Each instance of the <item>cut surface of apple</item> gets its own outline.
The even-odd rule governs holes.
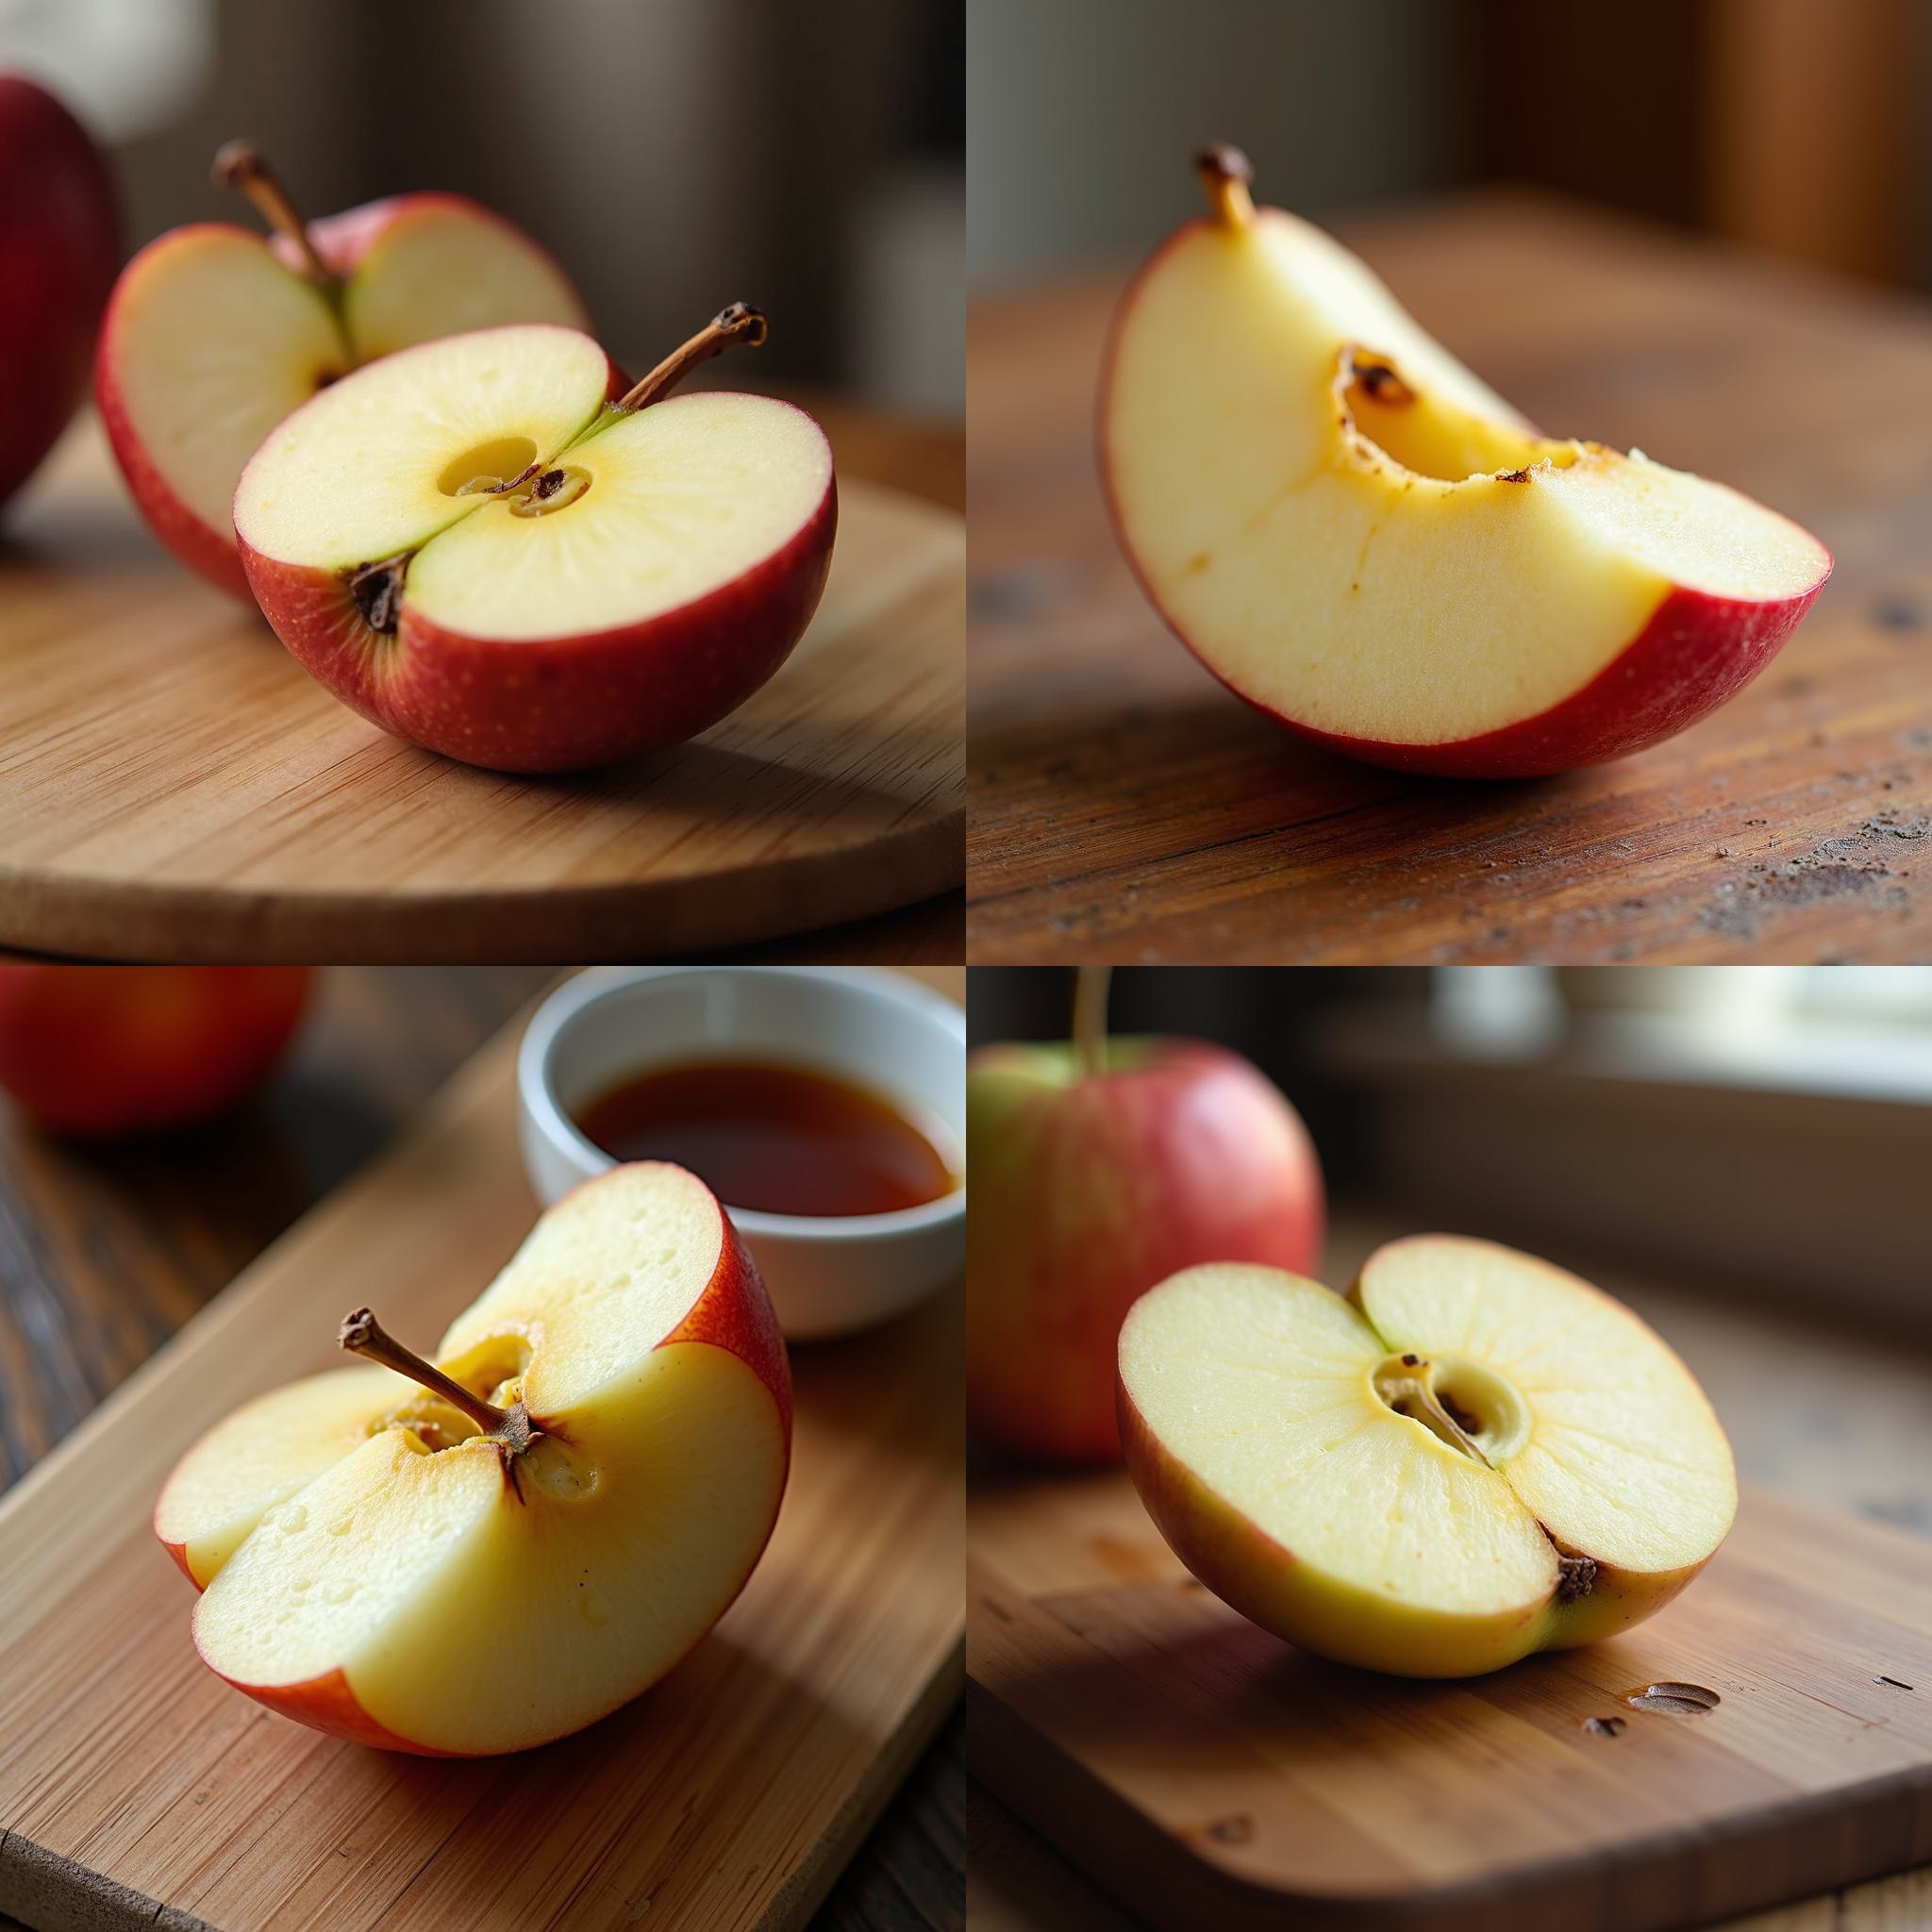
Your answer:
[[[1456,1676],[1492,1671],[1534,1651],[1597,1641],[1657,1610],[1692,1579],[1728,1532],[1738,1500],[1728,1442],[1701,1390],[1667,1343],[1631,1312],[1575,1275],[1504,1247],[1457,1237],[1414,1237],[1379,1249],[1346,1299],[1312,1281],[1267,1268],[1217,1263],[1183,1272],[1141,1298],[1124,1324],[1119,1344],[1121,1428],[1131,1474],[1158,1526],[1188,1567],[1235,1608],[1282,1638],[1337,1660],[1406,1675]]]
[[[521,321],[587,327],[583,303],[549,255],[511,224],[464,197],[440,192],[398,196],[303,225],[251,150],[232,156],[219,173],[275,209],[288,231],[269,238],[231,224],[195,224],[169,232],[140,251],[124,271],[110,299],[96,358],[95,388],[117,458],[150,525],[183,560],[235,595],[248,595],[230,521],[234,489],[245,461],[278,421],[349,371],[402,348],[459,332]]]
[[[541,325],[479,331],[398,352],[342,379],[276,425],[243,470],[233,514],[249,584],[277,634],[318,680],[371,721],[423,746],[499,770],[563,770],[608,762],[687,739],[736,708],[777,669],[807,626],[824,586],[837,520],[831,449],[810,416],[773,398],[712,391],[629,403],[604,352],[585,335]],[[729,309],[711,331],[755,341],[763,325],[753,310]]]
[[[1099,407],[1102,477],[1122,546],[1163,619],[1216,675],[1253,705],[1306,735],[1372,762],[1455,775],[1525,777],[1618,757],[1672,734],[1733,694],[1771,659],[1830,575],[1829,552],[1794,524],[1723,486],[1601,443],[1546,439],[1426,334],[1359,259],[1324,233],[1281,209],[1252,206],[1239,153],[1216,148],[1201,158],[1213,212],[1170,237],[1123,298],[1107,358]]]
[[[692,1174],[660,1163],[614,1168],[552,1208],[493,1284],[443,1336],[435,1362],[469,1397],[464,1408],[383,1367],[344,1369],[304,1380],[248,1403],[198,1441],[171,1476],[157,1505],[156,1533],[203,1593],[194,1609],[194,1641],[210,1669],[274,1709],[362,1742],[438,1756],[516,1751],[575,1730],[639,1694],[692,1649],[741,1590],[774,1526],[789,1464],[791,1397],[785,1353],[763,1287],[717,1201]]]

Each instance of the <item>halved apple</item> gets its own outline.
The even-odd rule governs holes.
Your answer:
[[[609,1170],[552,1208],[495,1281],[446,1333],[433,1366],[399,1348],[362,1309],[344,1324],[343,1342],[424,1384],[413,1389],[388,1367],[341,1370],[287,1386],[238,1409],[190,1450],[160,1492],[156,1533],[198,1587],[193,1640],[208,1668],[267,1706],[311,1726],[373,1745],[427,1755],[482,1755],[521,1749],[573,1732],[639,1694],[685,1657],[737,1597],[771,1535],[787,1476],[792,1411],[786,1352],[762,1283],[715,1197],[684,1169],[646,1162]]]
[[[1121,302],[1098,400],[1101,474],[1119,539],[1146,592],[1175,634],[1236,693],[1299,733],[1369,762],[1449,775],[1509,777],[1550,774],[1630,753],[1677,731],[1740,691],[1774,657],[1830,575],[1830,553],[1797,525],[1724,487],[1599,443],[1547,440],[1424,332],[1358,258],[1304,220],[1249,201],[1245,158],[1219,146],[1199,158],[1213,212],[1175,232],[1144,267]]]
[[[122,273],[108,305],[95,360],[95,391],[113,450],[142,515],[179,558],[222,589],[248,597],[230,517],[234,491],[244,463],[275,424],[350,370],[404,347],[470,329],[525,321],[588,328],[584,305],[551,256],[512,224],[475,202],[444,192],[403,194],[306,224],[251,144],[233,142],[216,158],[216,180],[244,192],[273,222],[272,238],[230,224],[192,224],[163,235],[140,251]]]
[[[824,585],[837,522],[833,458],[822,430],[803,410],[768,397],[711,391],[661,399],[701,359],[765,332],[759,312],[735,304],[627,392],[603,350],[585,335],[538,325],[481,330],[398,352],[343,378],[278,424],[247,464],[235,495],[234,523],[248,583],[277,635],[314,676],[364,717],[415,743],[475,764],[514,771],[559,771],[601,764],[686,740],[737,708],[777,670],[808,625]]]
[[[1703,1393],[1671,1347],[1629,1310],[1576,1276],[1510,1249],[1457,1237],[1416,1237],[1379,1249],[1346,1299],[1311,1281],[1268,1268],[1217,1263],[1183,1272],[1141,1298],[1121,1330],[1118,1394],[1122,1437],[1135,1485],[1169,1544],[1195,1575],[1243,1615],[1286,1640],[1340,1661],[1408,1676],[1461,1676],[1490,1672],[1537,1650],[1574,1646],[1609,1636],[1660,1609],[1696,1575],[1728,1532],[1738,1503],[1728,1441]]]

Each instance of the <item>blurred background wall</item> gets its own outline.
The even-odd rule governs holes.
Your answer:
[[[1138,253],[1199,204],[1185,160],[1206,139],[1230,139],[1249,151],[1265,198],[1320,216],[1478,183],[1517,182],[1557,189],[1833,267],[1911,286],[1932,285],[1932,0],[972,0],[968,22],[969,278],[980,285],[1085,259]]]
[[[1753,1307],[1775,1307],[1924,1343],[1932,1332],[1932,968],[1474,968],[1430,969],[1157,969],[1116,972],[1109,1000],[1113,1033],[1163,1033],[1216,1040],[1253,1059],[1291,1097],[1315,1139],[1337,1215],[1514,1241],[1588,1273],[1597,1257]],[[1067,1038],[1074,976],[1064,969],[977,969],[970,976],[969,1041]]]
[[[208,181],[208,162],[221,142],[244,133],[261,143],[305,212],[322,215],[396,190],[436,187],[464,192],[502,210],[547,243],[577,283],[618,359],[646,364],[733,298],[764,306],[774,323],[760,375],[842,384],[886,405],[949,416],[963,408],[963,0],[0,0],[0,60],[52,83],[115,151],[135,246],[184,220],[255,218]]]

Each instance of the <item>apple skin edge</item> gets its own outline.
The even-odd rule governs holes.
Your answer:
[[[8,375],[0,402],[0,507],[30,477],[62,432],[86,391],[97,327],[114,280],[122,247],[119,198],[108,165],[86,129],[56,97],[23,75],[0,75],[0,178],[22,187],[5,213],[8,258],[6,301],[0,304],[0,366]]]
[[[136,284],[139,273],[154,254],[213,234],[239,236],[256,242],[262,239],[236,224],[201,223],[175,229],[148,243],[127,263],[108,300],[93,366],[94,395],[115,459],[148,526],[177,559],[214,587],[248,604],[253,601],[232,531],[218,532],[183,503],[163,477],[132,427],[123,399],[115,352],[123,293]]]
[[[443,629],[412,608],[405,591],[396,635],[384,638],[365,623],[343,578],[332,572],[277,562],[239,541],[242,562],[254,596],[282,642],[316,679],[360,716],[400,738],[467,763],[506,772],[554,773],[606,765],[685,741],[739,708],[780,668],[807,628],[824,589],[837,525],[837,480],[831,480],[817,509],[801,529],[751,570],[702,597],[642,623],[580,637],[516,641],[470,637]]]
[[[714,1618],[688,1650],[669,1661],[656,1678],[626,1693],[576,1729],[586,1728],[642,1695],[691,1654],[741,1593],[774,1531],[790,1473],[793,1414],[792,1388],[784,1339],[762,1279],[727,1214],[720,1205],[721,1241],[719,1259],[711,1277],[677,1327],[658,1345],[694,1344],[719,1347],[745,1361],[771,1393],[779,1416],[783,1454],[771,1519]],[[451,1752],[401,1737],[374,1719],[359,1706],[341,1668],[293,1685],[261,1686],[232,1678],[215,1669],[196,1643],[204,1664],[224,1682],[269,1708],[308,1726],[372,1748],[422,1757],[454,1757],[501,1754]],[[181,1546],[162,1541],[169,1556],[200,1591]]]
[[[1107,424],[1120,334],[1143,285],[1171,248],[1211,223],[1199,216],[1174,229],[1138,270],[1116,307],[1103,353],[1094,416],[1095,447],[1102,494],[1116,543],[1140,590],[1161,622],[1216,680],[1272,722],[1312,742],[1359,761],[1414,774],[1463,778],[1521,779],[1553,775],[1627,756],[1671,737],[1735,696],[1771,662],[1831,576],[1831,560],[1817,584],[1800,597],[1771,603],[1745,603],[1672,587],[1641,633],[1587,685],[1541,714],[1466,740],[1437,743],[1392,743],[1326,733],[1288,717],[1234,684],[1205,658],[1163,605],[1134,554],[1113,487]],[[1519,417],[1519,426],[1535,435],[1535,426]]]

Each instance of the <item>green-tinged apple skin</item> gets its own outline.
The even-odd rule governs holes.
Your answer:
[[[0,303],[0,507],[28,479],[56,441],[85,392],[96,332],[120,258],[120,214],[114,183],[100,151],[75,117],[52,94],[22,76],[0,74],[0,278],[6,296]]]
[[[968,1058],[968,1139],[975,1203],[968,1234],[968,1407],[975,1431],[1022,1456],[1066,1462],[1117,1461],[1123,1450],[1114,1409],[1115,1351],[1121,1321],[1140,1294],[1169,1274],[1202,1260],[1251,1260],[1300,1272],[1314,1265],[1323,1240],[1324,1194],[1319,1166],[1307,1132],[1284,1096],[1245,1059],[1210,1043],[1187,1040],[1112,1039],[1105,1074],[1083,1076],[1068,1045],[989,1045]]]
[[[231,1108],[266,1079],[297,1031],[311,983],[308,967],[81,966],[19,962],[0,964],[0,1086],[43,1129],[78,1138],[105,1138],[189,1124]]]
[[[231,525],[217,525],[190,507],[171,485],[136,426],[125,394],[122,368],[128,318],[138,310],[144,287],[211,243],[238,241],[270,255],[299,280],[303,273],[302,256],[290,240],[228,223],[195,223],[168,231],[138,251],[112,283],[93,360],[93,391],[117,462],[144,521],[177,559],[215,587],[245,602],[253,601]],[[378,243],[402,237],[425,217],[457,217],[487,230],[498,230],[539,262],[551,281],[544,302],[529,310],[534,319],[551,319],[560,302],[568,325],[588,330],[589,315],[561,269],[540,244],[503,217],[466,197],[437,190],[391,196],[307,224],[308,236],[325,266],[346,285]],[[311,373],[314,387],[332,381],[358,364],[346,341],[337,341],[334,352]],[[209,317],[209,341],[219,341],[222,317]],[[499,311],[489,318],[493,324],[520,319]],[[626,386],[613,367],[614,395]],[[384,343],[381,354],[408,343]]]
[[[259,1684],[228,1674],[208,1653],[197,1617],[194,1633],[197,1651],[212,1673],[257,1702],[307,1726],[371,1747],[417,1756],[446,1757],[490,1756],[545,1742],[592,1724],[648,1690],[691,1652],[741,1593],[774,1530],[790,1469],[793,1409],[789,1360],[782,1334],[760,1277],[725,1211],[711,1198],[719,1227],[719,1253],[713,1274],[677,1326],[656,1345],[658,1350],[691,1343],[717,1349],[741,1361],[763,1386],[777,1422],[777,1460],[771,1510],[734,1580],[718,1598],[708,1621],[686,1647],[643,1682],[625,1684],[606,1707],[559,1730],[478,1750],[454,1749],[397,1733],[365,1709],[341,1668],[293,1684]],[[168,1534],[171,1479],[157,1502],[154,1525],[158,1541],[197,1591],[206,1591],[215,1574],[200,1574],[185,1542]],[[664,1165],[634,1162],[586,1181],[548,1210],[547,1219],[609,1184],[613,1176]],[[569,1441],[558,1425],[533,1409],[529,1419],[540,1435],[547,1429]]]
[[[1707,1403],[1686,1374],[1683,1378],[1713,1441],[1709,1478],[1730,1500],[1707,1548],[1689,1562],[1638,1572],[1566,1543],[1541,1524],[1557,1557],[1591,1558],[1588,1588],[1574,1593],[1558,1578],[1545,1594],[1487,1612],[1458,1613],[1379,1591],[1316,1566],[1263,1528],[1166,1445],[1129,1389],[1128,1341],[1124,1335],[1114,1385],[1120,1431],[1129,1474],[1157,1528],[1190,1572],[1228,1605],[1263,1629],[1332,1660],[1393,1675],[1456,1677],[1489,1674],[1536,1652],[1597,1642],[1643,1621],[1674,1600],[1701,1573],[1723,1540],[1737,1500],[1728,1450]],[[1372,1269],[1413,1246],[1541,1264],[1488,1243],[1449,1237],[1410,1237],[1377,1251],[1344,1300],[1366,1322],[1362,1290]],[[1567,1289],[1583,1291],[1650,1339],[1682,1374],[1682,1365],[1638,1318],[1589,1284],[1565,1274]],[[1160,1285],[1146,1300],[1208,1273],[1197,1269]],[[1535,1424],[1513,1453],[1525,1457],[1535,1440]],[[1382,1422],[1417,1430],[1424,1425],[1398,1415]],[[1328,1297],[1329,1291],[1305,1280],[1292,1285]]]
[[[366,720],[418,745],[483,768],[522,773],[550,773],[604,766],[686,741],[738,708],[778,671],[807,628],[825,586],[837,527],[837,479],[829,477],[823,500],[805,526],[754,569],[689,604],[637,624],[588,635],[533,641],[470,637],[438,626],[405,600],[394,635],[379,635],[367,624],[346,584],[334,574],[266,558],[239,539],[239,551],[249,588],[281,641],[318,681]],[[675,411],[685,399],[674,396],[653,407]],[[613,364],[612,395],[625,387]]]
[[[1095,439],[1103,497],[1120,547],[1141,590],[1163,623],[1217,680],[1271,721],[1328,750],[1371,764],[1425,775],[1502,780],[1546,776],[1631,755],[1674,735],[1734,697],[1769,664],[1809,609],[1832,572],[1832,555],[1813,539],[1819,560],[1814,579],[1795,594],[1759,600],[1724,597],[1682,585],[1670,585],[1626,644],[1585,684],[1535,713],[1478,733],[1434,741],[1403,741],[1327,731],[1271,703],[1226,669],[1178,617],[1143,561],[1133,521],[1119,487],[1113,441],[1116,376],[1122,347],[1144,291],[1178,252],[1217,228],[1212,216],[1188,221],[1158,247],[1131,281],[1117,308],[1105,347],[1096,406]],[[1535,490],[1540,481],[1534,468],[1496,481],[1510,490]],[[1261,208],[1252,217],[1256,225],[1294,220],[1276,208]],[[1534,437],[1535,427],[1513,414],[1500,425]]]

